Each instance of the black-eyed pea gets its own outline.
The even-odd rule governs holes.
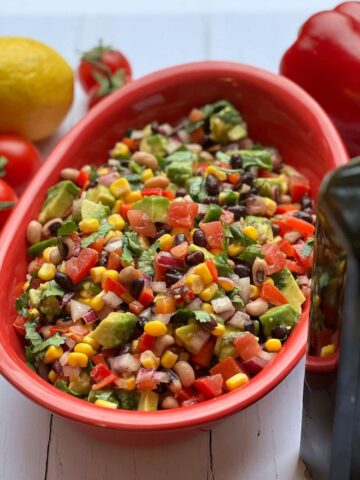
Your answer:
[[[30,244],[34,244],[40,242],[41,240],[42,231],[42,227],[41,223],[35,220],[33,220],[28,224],[27,233],[27,239]]]
[[[188,362],[184,361],[178,361],[173,368],[174,370],[178,375],[181,382],[184,387],[189,387],[194,383],[195,379],[195,375],[194,371],[192,367]]]

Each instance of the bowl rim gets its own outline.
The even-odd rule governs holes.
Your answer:
[[[167,411],[139,412],[120,410],[116,411],[99,408],[92,404],[71,396],[58,390],[29,369],[23,360],[16,358],[7,352],[3,336],[0,332],[0,372],[11,384],[33,401],[53,412],[71,420],[95,426],[119,430],[144,432],[191,428],[213,422],[243,409],[262,398],[280,383],[296,365],[305,354],[307,334],[307,320],[309,309],[309,302],[307,302],[300,321],[282,351],[274,361],[272,365],[253,378],[246,387],[197,405]],[[225,75],[239,74],[251,80],[264,83],[282,95],[284,102],[290,102],[306,110],[317,123],[326,138],[334,160],[334,167],[345,164],[348,160],[348,155],[337,131],[329,118],[316,101],[300,87],[286,78],[259,68],[239,63],[223,61],[202,61],[173,66],[151,73],[131,82],[98,104],[66,134],[52,151],[43,165],[28,186],[6,225],[0,238],[0,271],[2,265],[2,261],[15,235],[19,223],[16,212],[22,212],[32,199],[34,191],[38,190],[66,151],[73,145],[79,142],[93,122],[98,121],[126,97],[136,97],[139,90],[145,95],[147,89],[154,90],[156,86],[164,85],[169,81],[180,81],[193,75],[204,76],[210,73]]]

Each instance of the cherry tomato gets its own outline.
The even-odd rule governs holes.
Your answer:
[[[11,134],[2,134],[0,137],[0,176],[4,176],[7,182],[19,193],[23,190],[26,184],[37,170],[40,165],[40,156],[38,151],[33,144],[19,136]]]
[[[17,203],[18,198],[15,192],[11,186],[7,184],[4,180],[0,179],[0,229],[4,224],[12,211],[12,207]]]

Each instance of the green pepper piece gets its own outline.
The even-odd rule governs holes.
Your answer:
[[[57,245],[57,239],[55,238],[51,238],[37,243],[28,248],[28,253],[32,256],[37,256],[43,252],[46,248]]]
[[[220,217],[222,213],[222,210],[220,206],[215,204],[210,204],[209,210],[208,211],[203,219],[204,223],[206,223],[219,220]]]

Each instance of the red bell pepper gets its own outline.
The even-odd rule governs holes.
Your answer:
[[[148,286],[144,286],[139,296],[138,300],[144,307],[148,307],[152,302],[154,298],[153,290]]]
[[[228,357],[221,361],[209,370],[212,375],[221,374],[224,382],[236,374],[239,373],[243,372],[243,371],[237,361],[232,357]]]
[[[119,297],[126,291],[125,287],[124,287],[118,282],[108,277],[104,280],[104,281],[102,285],[104,290],[112,292]]]
[[[133,204],[131,203],[125,203],[127,204],[123,204],[120,206],[120,210],[122,217],[126,220],[128,220],[128,216],[127,216],[129,211],[132,207]]]
[[[360,154],[360,104],[358,100],[360,93],[360,61],[358,53],[360,41],[360,3],[355,1],[342,3],[332,10],[319,12],[308,19],[300,29],[297,40],[285,53],[281,61],[280,70],[282,74],[296,82],[313,96],[323,107],[330,116],[340,131],[351,156]]]
[[[277,306],[289,303],[287,299],[279,289],[274,285],[273,285],[269,282],[265,282],[262,287],[260,293],[260,297],[264,299],[267,302],[272,304],[273,305]]]
[[[305,266],[300,265],[294,261],[288,260],[286,260],[286,267],[292,272],[297,274],[302,275],[307,273],[307,268],[303,267]]]
[[[106,378],[113,373],[111,371],[105,364],[99,363],[91,370],[90,374],[90,378],[96,383],[98,383]]]
[[[191,361],[199,365],[205,367],[209,367],[214,351],[216,339],[211,339],[207,342],[206,342],[198,353],[191,356]]]
[[[147,350],[151,350],[153,349],[155,344],[156,339],[157,338],[150,335],[145,332],[139,339],[139,342],[136,349],[137,353],[141,353]]]
[[[117,253],[113,252],[112,251],[109,255],[107,266],[108,269],[111,270],[120,270],[121,266],[122,266],[120,257]]]
[[[92,362],[96,365],[103,365],[107,367],[107,364],[103,354],[101,353],[99,353],[91,358]]]
[[[88,184],[89,180],[89,174],[84,171],[80,171],[76,179],[76,183],[81,187],[83,188],[84,187]]]
[[[107,386],[113,383],[119,378],[118,376],[114,374],[111,374],[99,382],[91,386],[93,390],[98,390],[102,389]]]
[[[65,272],[71,279],[75,284],[79,282],[85,278],[90,272],[91,268],[95,266],[97,262],[98,258],[98,252],[90,248],[83,248],[80,252],[79,256],[71,258],[65,262]]]
[[[18,315],[13,323],[13,326],[18,333],[22,336],[25,336],[26,332],[24,326],[28,319],[20,315]]]
[[[315,226],[301,219],[291,215],[288,215],[284,216],[283,221],[290,229],[295,230],[299,232],[305,236],[311,236],[313,235],[315,230]]]
[[[290,203],[292,204],[279,204],[277,207],[276,212],[277,214],[281,214],[293,211],[296,211],[300,210],[300,204],[294,204]]]
[[[217,268],[214,262],[210,259],[209,259],[205,262],[213,278],[213,281],[217,283],[218,281],[218,273]]]
[[[294,248],[292,244],[286,240],[284,239],[282,239],[278,244],[279,247],[282,252],[286,254],[285,255],[289,257],[293,257],[294,255]]]
[[[193,387],[202,393],[208,398],[214,398],[222,394],[223,378],[221,374],[217,374],[213,375],[197,378],[193,384]]]

